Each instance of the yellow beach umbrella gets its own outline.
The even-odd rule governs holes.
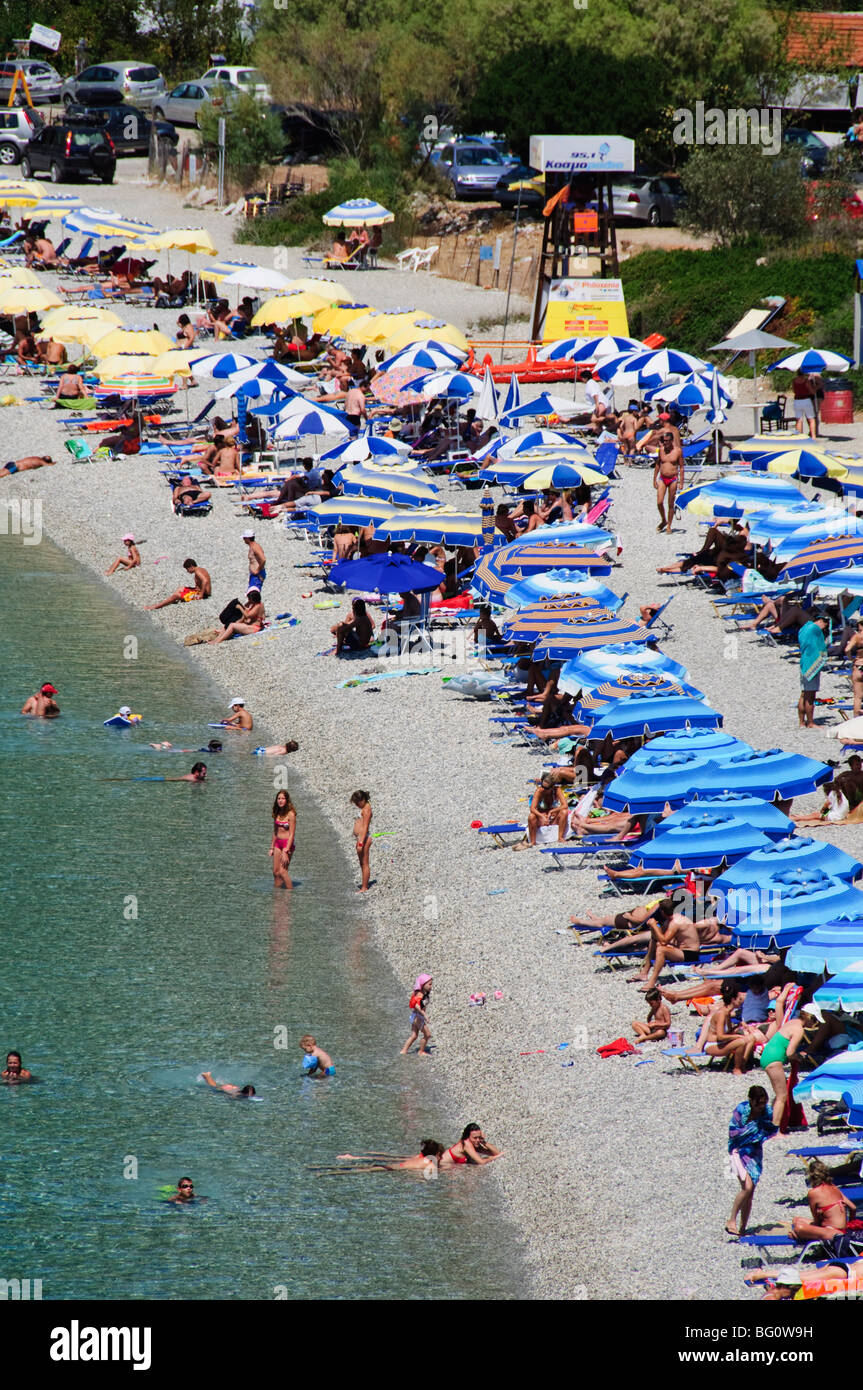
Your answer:
[[[0,205],[9,206],[35,206],[46,191],[44,186],[32,180],[16,179],[18,180],[0,180]]]
[[[357,319],[368,316],[371,307],[367,305],[334,304],[321,310],[314,315],[313,323],[314,331],[320,333],[340,334],[350,323]]]
[[[0,311],[9,314],[37,313],[47,309],[63,306],[64,301],[55,294],[42,288],[25,286],[21,288],[0,289]]]
[[[35,272],[24,266],[0,266],[0,291],[11,288],[20,288],[25,286],[44,287],[44,279],[40,279]]]
[[[96,355],[101,358],[118,353],[149,354],[152,358],[172,349],[174,345],[166,335],[157,329],[138,329],[123,327],[118,327],[109,334],[100,337],[95,347]]]
[[[113,327],[122,325],[122,318],[114,311],[107,308],[99,308],[93,305],[79,304],[66,304],[51,311],[45,316],[44,323],[45,328],[52,329],[68,321],[78,323],[89,321],[95,324],[100,323]]]
[[[416,309],[397,310],[390,311],[371,311],[365,317],[354,320],[350,325],[349,337],[351,341],[368,345],[386,342],[400,329],[412,326],[418,320],[424,317],[424,312]]]
[[[96,369],[96,373],[100,379],[128,376],[150,376],[155,375],[155,358],[151,354],[117,353],[112,355],[99,359]]]
[[[159,250],[181,250],[193,254],[202,253],[215,254],[216,249],[208,232],[204,228],[184,229],[170,229],[151,237],[137,244],[146,249]]]
[[[151,362],[151,370],[161,375],[176,375],[189,376],[193,375],[192,360],[201,357],[200,349],[181,349],[173,348],[162,353]]]
[[[326,278],[304,277],[299,277],[289,281],[286,287],[286,293],[310,292],[328,300],[333,305],[339,301],[349,302],[352,296],[350,291],[335,281]]]
[[[453,325],[431,320],[422,321],[396,329],[387,342],[388,352],[393,353],[413,343],[431,339],[441,343],[447,343],[460,349],[466,353],[469,349],[469,344],[464,334]]]
[[[257,312],[251,321],[253,327],[286,323],[294,319],[308,316],[328,306],[328,301],[319,295],[309,292],[301,292],[293,295],[279,295],[266,301]]]

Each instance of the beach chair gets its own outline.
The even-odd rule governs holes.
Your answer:
[[[672,886],[678,886],[685,881],[685,875],[681,873],[664,872],[646,873],[635,877],[618,880],[603,874],[598,875],[598,883],[607,885],[603,892],[603,896],[617,896],[622,897],[628,894],[649,894],[660,889]]]
[[[68,439],[64,441],[64,447],[71,456],[73,462],[80,463],[109,460],[114,457],[110,449],[102,445],[95,445],[88,439]]]
[[[594,861],[598,855],[606,857],[612,854],[623,854],[628,857],[634,846],[642,837],[636,833],[622,841],[611,837],[603,836],[588,838],[572,843],[557,844],[539,847],[541,854],[550,856],[553,862],[543,865],[546,870],[561,870],[568,864],[574,867]]]
[[[478,833],[491,836],[495,845],[501,848],[508,848],[524,839],[527,833],[527,826],[511,822],[487,826],[478,827]],[[504,835],[516,837],[504,840]]]
[[[691,1074],[696,1074],[708,1070],[711,1062],[720,1061],[727,1066],[730,1061],[729,1057],[717,1059],[710,1056],[701,1050],[683,1047],[661,1048],[661,1055],[673,1058],[678,1062],[682,1070]]]
[[[663,616],[669,605],[673,600],[674,595],[672,594],[644,625],[647,630],[658,629],[658,635],[661,640],[664,640],[670,636],[673,631],[673,625],[668,622]]]
[[[174,503],[173,510],[175,515],[184,517],[201,516],[209,515],[212,510],[212,502],[211,498],[205,498],[192,503]]]

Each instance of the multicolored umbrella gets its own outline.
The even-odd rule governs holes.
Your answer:
[[[812,581],[808,586],[808,592],[817,594],[840,595],[844,593],[848,593],[858,597],[863,597],[863,565],[853,565],[825,575]]]
[[[657,672],[623,674],[611,680],[604,681],[591,692],[600,705],[612,701],[627,700],[634,695],[664,696],[668,695],[689,696],[697,700],[705,699],[703,693],[687,683],[672,679],[668,675]]]
[[[573,540],[564,539],[556,541],[544,539],[533,542],[529,540],[516,540],[503,547],[494,557],[496,572],[503,577],[509,577],[511,582],[552,569],[563,567],[580,569],[595,574],[609,574],[612,564],[604,557]]]
[[[606,482],[605,475],[592,467],[567,460],[557,460],[541,466],[524,479],[522,486],[530,490],[539,491],[550,489],[569,489],[583,484],[592,485]]]
[[[777,540],[773,548],[772,559],[784,562],[791,560],[808,547],[818,542],[855,539],[863,535],[863,521],[854,515],[837,509],[824,509],[811,521],[805,520],[792,532]]]
[[[330,526],[339,524],[365,526],[384,522],[401,513],[392,504],[378,499],[355,496],[339,496],[308,506],[305,510],[319,519],[322,526]]]
[[[503,624],[502,631],[508,641],[525,642],[534,641],[546,634],[555,634],[564,630],[567,625],[588,616],[595,622],[604,622],[614,619],[615,615],[590,597],[574,597],[564,601],[559,600],[537,605],[533,608],[522,610]]]
[[[724,731],[695,728],[666,731],[630,754],[628,765],[637,766],[646,759],[661,753],[676,753],[683,752],[696,753],[704,757],[729,756],[733,753],[752,751],[749,745]],[[738,795],[730,793],[717,793],[723,796]]]
[[[824,574],[853,565],[863,559],[863,537],[851,537],[849,538],[831,538],[815,542],[805,547],[783,566],[779,577],[782,581]]]
[[[483,539],[481,514],[477,512],[468,513],[445,507],[425,507],[407,516],[390,517],[381,525],[376,527],[376,535],[386,538],[395,543],[411,542],[471,547],[482,544]],[[497,532],[499,543],[503,544],[503,537]]]
[[[774,508],[746,515],[750,539],[755,544],[772,544],[778,542],[803,527],[817,523],[830,523],[836,515],[835,508],[820,505],[816,503],[803,501],[797,505],[790,507]]]
[[[761,511],[767,508],[798,505],[804,499],[800,489],[785,478],[745,473],[734,473],[687,488],[677,495],[678,508],[691,511],[698,515],[739,516],[752,511]]]
[[[630,643],[608,644],[606,649],[586,653],[566,663],[559,675],[559,688],[575,695],[581,690],[593,691],[604,681],[623,675],[660,672],[685,681],[688,674],[686,667],[656,650],[646,650],[640,645]],[[712,735],[710,737],[726,738],[730,736]]]
[[[414,384],[418,386],[427,375],[425,368],[405,364],[391,367],[374,378],[371,384],[371,392],[375,399],[382,403],[398,408],[402,408],[416,404],[426,404],[425,398],[419,389],[415,389]]]
[[[714,379],[720,405],[732,404],[732,400],[726,379],[712,372],[706,373],[693,373],[674,384],[667,384],[649,389],[646,393],[646,399],[653,401],[661,399],[665,404],[674,404],[699,409],[708,404],[713,404]]]
[[[766,450],[759,456],[752,458],[750,467],[755,472],[766,472],[771,474],[789,476],[793,474],[803,478],[819,478],[826,477],[842,479],[848,472],[848,468],[835,456],[822,448],[802,445],[795,449],[784,447],[777,451]]]
[[[63,224],[67,230],[79,233],[85,237],[102,238],[119,238],[125,241],[143,239],[157,234],[157,228],[145,221],[124,216],[112,210],[91,207],[86,205],[73,209],[62,218]]]

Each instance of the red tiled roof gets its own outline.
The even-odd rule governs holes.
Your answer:
[[[791,18],[788,29],[787,56],[791,62],[805,64],[816,59],[856,68],[863,68],[863,12],[820,12],[800,12]]]

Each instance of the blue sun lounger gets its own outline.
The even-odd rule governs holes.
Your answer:
[[[527,834],[527,826],[511,822],[488,826],[483,826],[478,828],[480,834],[491,835],[498,847],[506,847],[521,840]],[[517,835],[516,841],[502,839],[504,835]]]

